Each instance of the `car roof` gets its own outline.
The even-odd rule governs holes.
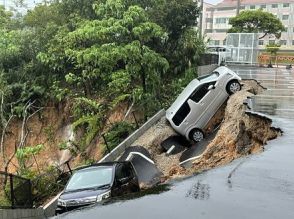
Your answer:
[[[103,166],[104,167],[112,167],[118,165],[116,164],[125,163],[129,163],[129,161],[116,161],[112,162],[105,162],[97,163],[89,165],[79,167],[74,170],[75,171],[83,170],[88,168],[99,167]]]
[[[206,80],[200,81],[197,79],[193,79],[184,89],[179,95],[173,103],[167,110],[167,112],[172,112],[174,113],[178,111],[178,110],[183,104],[190,96],[194,91],[197,86],[202,83],[206,83],[210,81],[211,80]],[[210,73],[208,74],[212,74],[214,72],[218,72],[220,76],[230,72],[232,71],[228,68],[224,66],[220,66]]]

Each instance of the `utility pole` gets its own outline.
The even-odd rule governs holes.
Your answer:
[[[199,28],[199,33],[201,37],[202,37],[203,32],[202,34],[203,20],[203,1],[205,0],[200,0],[200,16],[199,23],[200,21]]]
[[[240,12],[240,10],[241,0],[237,0],[237,5],[236,16],[238,16]]]

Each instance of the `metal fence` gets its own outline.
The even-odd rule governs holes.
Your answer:
[[[33,206],[32,189],[32,185],[30,180],[22,177],[7,173],[0,171],[0,208],[32,208]]]
[[[19,208],[30,208],[37,207],[45,201],[48,197],[53,197],[57,194],[62,190],[63,190],[67,182],[71,175],[72,171],[69,164],[70,159],[63,164],[59,166],[53,167],[45,173],[35,177],[31,180],[18,176],[0,171],[0,209],[6,208],[10,208],[14,209]]]
[[[258,49],[258,35],[255,33],[229,33],[227,34],[226,43],[226,62],[231,63],[229,62],[236,63],[253,64],[257,63]]]

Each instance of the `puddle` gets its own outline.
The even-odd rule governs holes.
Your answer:
[[[210,186],[207,184],[202,184],[199,180],[197,183],[192,186],[193,187],[189,189],[186,195],[186,197],[188,197],[200,200],[208,200],[210,196]]]

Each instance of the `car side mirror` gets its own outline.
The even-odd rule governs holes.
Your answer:
[[[214,85],[209,85],[208,90],[212,90],[216,88],[215,87]]]

